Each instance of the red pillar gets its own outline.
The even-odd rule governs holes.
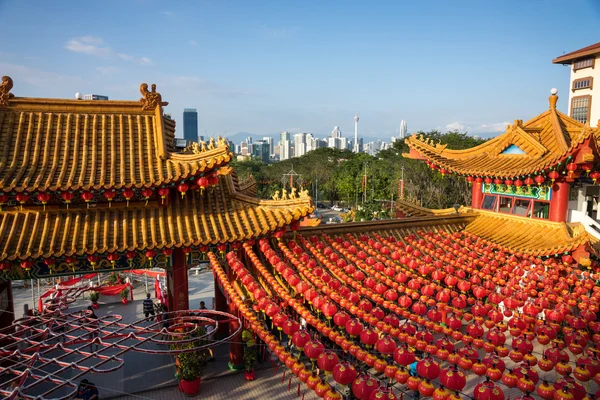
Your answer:
[[[0,311],[0,329],[10,326],[14,320],[14,307],[12,290],[11,281],[0,282],[0,284],[0,308],[5,301],[1,301],[3,298],[6,302],[4,307]]]
[[[549,220],[557,222],[566,222],[567,218],[569,197],[570,184],[566,182],[555,182],[552,187],[552,195],[550,203],[549,212]]]
[[[215,309],[216,311],[229,312],[227,302],[225,295],[221,291],[218,279],[215,274],[214,279],[214,287]],[[223,337],[227,336],[229,329],[227,324],[220,324],[218,329],[217,334]]]
[[[472,202],[471,206],[477,209],[481,207],[481,203],[483,198],[482,185],[482,183],[476,182],[474,181],[472,184]]]
[[[186,255],[181,248],[174,248],[172,259],[173,268],[167,275],[168,280],[167,284],[168,288],[169,308],[170,311],[189,310],[188,283],[188,275],[186,259]]]
[[[243,348],[241,332],[231,338],[230,347],[230,361],[228,364],[229,368],[233,370],[239,370],[244,368],[243,357]],[[228,301],[228,312],[233,315],[238,316],[238,311],[233,301]],[[240,326],[236,320],[229,323],[229,333],[233,334]],[[226,266],[228,279],[233,285],[234,277],[233,272],[229,266]]]

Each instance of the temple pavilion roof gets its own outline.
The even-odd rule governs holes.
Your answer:
[[[207,245],[249,239],[266,234],[310,214],[312,207],[309,196],[280,200],[261,200],[239,193],[229,171],[225,171],[214,188],[205,189],[203,194],[196,190],[190,191],[184,196],[174,195],[170,205],[161,206],[156,202],[150,202],[147,206],[140,202],[134,205],[114,204],[110,207],[57,209],[12,211],[0,213],[0,260],[55,257],[110,252],[120,252],[153,248],[166,248],[197,245]]]
[[[198,148],[193,154],[180,154],[172,152],[175,122],[163,116],[162,106],[166,104],[155,91],[149,91],[146,84],[141,85],[142,99],[135,101],[89,101],[85,100],[25,98],[10,96],[8,91],[12,86],[11,78],[5,77],[0,92],[0,191],[54,191],[152,187],[180,181],[227,164],[232,155],[224,141],[211,142]]]
[[[462,230],[516,253],[521,253],[536,256],[552,256],[574,251],[581,246],[586,246],[596,252],[600,244],[597,238],[590,235],[580,223],[568,223],[529,218],[466,207],[461,207],[457,210],[453,209],[433,210],[418,206],[400,199],[397,203],[398,208],[418,226],[418,221],[426,217],[440,218],[440,224],[439,228],[443,229],[448,216],[462,216],[465,222]]]
[[[224,139],[192,144],[181,153],[174,153],[175,122],[163,115],[162,106],[166,105],[153,85],[150,92],[146,84],[141,85],[142,98],[137,101],[98,101],[22,98],[12,96],[12,79],[4,76],[0,88],[0,232],[0,272],[17,268],[15,261],[26,260],[36,263],[31,272],[39,276],[45,274],[40,267],[43,259],[75,256],[79,260],[90,254],[125,256],[125,252],[228,243],[266,235],[312,213],[313,205],[307,191],[284,193],[272,200],[256,199],[256,183],[251,179],[240,185],[236,174],[228,165],[232,155]],[[24,200],[22,196],[24,191],[33,193]]]
[[[512,125],[508,125],[504,133],[478,146],[463,150],[453,150],[444,145],[413,135],[405,140],[410,149],[410,154],[404,154],[408,158],[426,159],[440,168],[456,174],[472,176],[485,176],[514,177],[532,175],[549,168],[555,168],[560,162],[564,167],[564,161],[571,157],[575,163],[580,164],[596,160],[598,155],[595,136],[600,135],[600,128],[594,129],[571,118],[556,109],[557,96],[553,93],[550,97],[550,109],[526,122],[517,119]]]

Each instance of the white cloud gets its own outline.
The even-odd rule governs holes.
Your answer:
[[[123,53],[115,53],[109,46],[100,46],[104,44],[103,38],[91,36],[83,36],[74,38],[68,41],[65,48],[76,53],[81,53],[97,57],[107,58],[115,56],[123,60],[128,61],[142,65],[149,65],[153,64],[152,60],[147,57],[138,57]]]
[[[104,74],[104,75],[116,73],[120,71],[120,68],[113,66],[98,66],[100,67],[96,67],[96,70],[102,74]]]
[[[189,44],[192,46],[196,46],[198,43],[197,41],[193,40],[189,40]]]
[[[118,53],[118,57],[122,59],[123,60],[128,61],[142,65],[149,65],[153,64],[152,60],[150,58],[144,57],[139,58],[134,56],[123,53]]]
[[[103,42],[102,38],[90,36],[84,36],[71,39],[66,45],[67,49],[77,53],[82,53],[94,56],[101,57],[109,57],[113,51],[108,47],[99,47]]]
[[[23,82],[36,87],[56,89],[58,87],[75,87],[83,83],[82,77],[65,75],[17,64],[4,63],[0,63],[0,70],[5,75],[11,76],[14,82],[14,86],[13,93],[18,93],[19,82]],[[16,88],[18,92],[14,92]]]
[[[456,130],[462,132],[467,132],[471,134],[490,133],[500,133],[505,132],[506,126],[510,124],[509,122],[490,123],[486,123],[464,122],[456,121],[446,125],[445,129],[449,131]]]

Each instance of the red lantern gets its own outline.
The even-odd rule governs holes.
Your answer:
[[[177,185],[177,190],[181,193],[181,197],[183,198],[188,190],[189,189],[189,185],[187,183],[183,182],[181,182],[181,183]]]
[[[156,256],[156,251],[153,249],[149,249],[145,251],[145,256],[149,261],[151,265],[152,263],[153,258]]]
[[[141,192],[141,193],[143,197],[146,202],[145,204],[147,205],[149,200],[153,193],[153,190],[150,188],[144,188]]]
[[[172,255],[173,251],[173,249],[171,248],[164,248],[162,251],[164,255],[168,257]]]
[[[66,204],[67,204],[67,209],[69,204],[73,199],[74,199],[75,195],[73,192],[63,191],[65,192],[61,192],[61,197]]]
[[[218,174],[216,172],[208,176],[208,182],[211,187],[215,187],[218,184],[219,180]]]
[[[133,260],[137,257],[137,253],[134,251],[127,251],[126,256],[127,260],[128,258],[130,269],[132,266]]]
[[[530,177],[527,177],[524,181],[524,182],[527,186],[528,188],[532,187],[530,186],[536,182]]]
[[[371,395],[379,386],[378,382],[373,378],[369,375],[365,373],[361,373],[354,381],[352,385],[352,392],[357,399],[362,400],[369,400]]]
[[[293,343],[295,347],[302,351],[307,343],[311,340],[310,334],[305,330],[300,330],[293,334],[291,338]]]
[[[317,360],[317,364],[320,369],[324,371],[326,375],[329,375],[333,370],[335,366],[339,363],[339,359],[337,355],[333,351],[329,350],[326,350],[318,356]]]
[[[600,171],[594,171],[589,174],[589,176],[592,180],[595,185],[598,179],[600,179]]]
[[[541,175],[537,175],[534,179],[538,186],[540,186],[545,182],[545,178]]]
[[[94,194],[90,191],[84,191],[81,193],[81,197],[87,204],[88,202],[88,208],[90,203],[94,196]]]
[[[417,363],[417,372],[420,376],[430,380],[436,379],[440,374],[440,368],[439,364],[431,357],[426,357]]]
[[[559,174],[557,171],[551,171],[548,175],[552,182],[553,184],[555,180],[559,178],[560,175]]]
[[[308,342],[304,348],[304,352],[306,356],[314,362],[318,357],[320,354],[324,352],[325,348],[323,344],[320,341],[316,340],[312,340]]]
[[[7,203],[9,199],[8,195],[6,193],[2,192],[0,192],[0,206],[1,206]]]
[[[158,190],[158,194],[160,195],[161,199],[161,204],[164,204],[164,199],[168,196],[169,192],[169,189],[166,187],[160,187]]]
[[[112,268],[114,269],[115,264],[117,260],[121,257],[116,253],[109,253],[107,256],[107,258],[111,263]]]
[[[25,261],[21,261],[20,264],[21,268],[27,271],[28,271],[31,269],[34,264],[35,263],[31,260],[23,260]]]
[[[342,386],[346,386],[353,382],[357,375],[357,372],[354,366],[348,362],[340,362],[334,367],[333,372],[333,377],[336,382]]]
[[[198,178],[197,182],[196,183],[200,190],[201,195],[205,189],[209,186],[209,179],[203,176],[203,177]]]
[[[123,196],[126,200],[127,204],[128,207],[129,202],[134,196],[135,193],[134,193],[133,189],[129,188],[127,188],[123,190]]]
[[[109,208],[110,206],[110,204],[116,195],[116,193],[113,189],[109,189],[104,192],[104,196],[109,203]]]
[[[29,199],[29,194],[28,194],[24,192],[20,192],[16,194],[16,200],[22,205],[26,203]]]
[[[466,383],[466,378],[465,374],[456,367],[456,365],[452,365],[452,366],[441,371],[440,376],[440,383],[445,386],[454,391],[461,391],[465,387]]]
[[[44,209],[45,211],[45,206],[50,199],[50,194],[49,194],[45,192],[41,192],[37,194],[37,199],[44,205]]]
[[[89,261],[91,265],[93,270],[95,270],[96,263],[98,262],[99,258],[97,255],[93,254],[87,256],[87,260]]]

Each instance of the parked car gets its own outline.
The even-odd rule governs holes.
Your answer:
[[[318,202],[320,203],[317,203],[317,208],[321,209],[325,209],[328,208],[326,204],[322,203]]]
[[[337,205],[334,205],[331,209],[334,211],[342,211],[342,208]]]

